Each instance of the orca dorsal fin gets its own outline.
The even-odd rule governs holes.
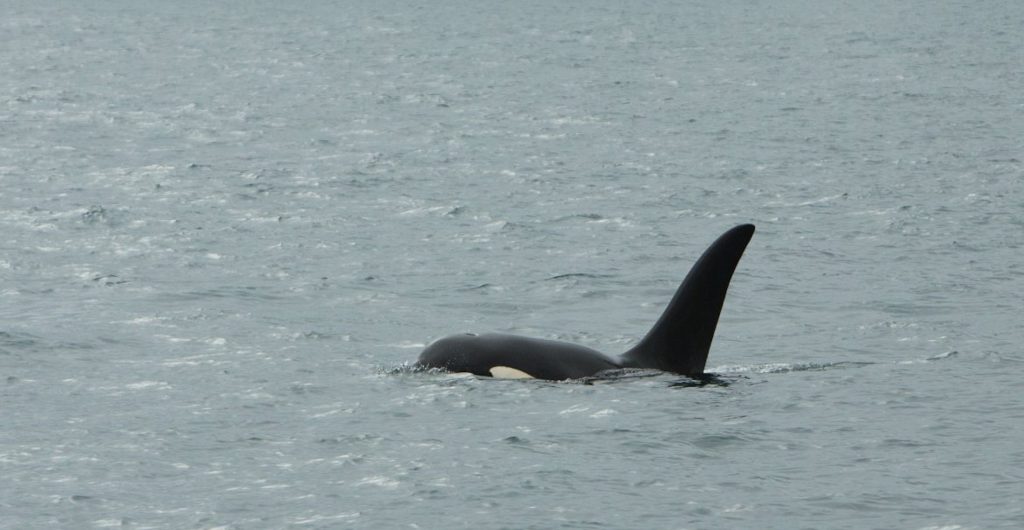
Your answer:
[[[683,281],[660,318],[641,341],[621,357],[624,366],[651,368],[692,376],[702,375],[726,294],[734,271],[755,230],[751,223],[734,227],[719,237],[699,258]]]

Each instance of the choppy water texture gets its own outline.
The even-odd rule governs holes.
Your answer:
[[[0,38],[0,528],[842,528],[983,529],[1024,527],[1023,314],[1024,170],[1024,2],[449,2],[420,6],[373,2],[58,2],[5,2]],[[718,233],[743,221],[760,227],[733,281],[709,363],[719,380],[700,387],[667,375],[572,384],[489,380],[402,370],[426,343],[451,332],[502,331],[577,342],[611,353],[622,352],[651,325],[694,259]]]

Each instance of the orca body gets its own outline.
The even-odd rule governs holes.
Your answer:
[[[480,376],[504,378],[532,378],[550,380],[580,379],[603,371],[626,368],[648,368],[692,376],[702,375],[724,300],[734,271],[755,230],[753,224],[744,224],[731,229],[718,238],[695,263],[659,319],[643,339],[634,347],[615,359],[587,347],[569,343],[504,334],[464,334],[445,337],[429,345],[420,355],[416,365],[423,368],[438,368],[453,372],[467,372]]]

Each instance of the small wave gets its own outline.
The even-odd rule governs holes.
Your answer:
[[[836,369],[863,368],[867,366],[881,364],[877,362],[861,361],[836,361],[838,362],[810,363],[771,363],[748,365],[729,365],[717,367],[711,371],[728,374],[749,373],[765,374],[814,371],[820,371]],[[897,361],[893,364],[915,364],[932,362],[950,359],[958,355],[959,351],[953,350],[930,357],[919,359]]]
[[[378,368],[377,373],[381,375],[400,375],[426,373],[444,373],[444,371],[440,369],[428,368],[406,361],[396,366],[388,367],[382,366]]]
[[[388,346],[396,348],[405,349],[421,349],[427,346],[425,343],[417,341],[401,341],[401,342],[389,344]]]
[[[468,372],[451,372],[442,368],[421,366],[415,363],[406,361],[396,366],[389,367],[381,366],[377,368],[377,374],[384,376],[402,376],[423,375],[433,377],[431,380],[444,385],[448,385],[460,381],[483,379],[491,379],[481,376],[477,376]]]
[[[459,205],[439,205],[437,206],[419,206],[402,211],[397,214],[399,216],[428,216],[432,215],[437,216],[453,217],[461,215],[466,212],[466,207]]]
[[[558,217],[551,221],[556,223],[581,219],[585,221],[601,221],[605,220],[605,217],[596,213],[577,213]]]
[[[0,331],[0,346],[13,347],[18,347],[20,348],[32,346],[38,343],[40,339],[33,335],[25,333],[16,332],[12,333],[10,332]]]
[[[591,279],[595,279],[606,278],[610,275],[604,275],[588,273],[566,273],[548,277],[545,281],[559,280],[568,279],[580,278]]]
[[[951,351],[943,353],[927,358],[926,361],[934,361],[948,359],[959,355],[959,352],[956,350],[951,350]]]
[[[601,371],[593,376],[586,377],[568,382],[588,385],[650,379],[661,377],[672,378],[668,383],[670,387],[697,387],[709,384],[717,384],[721,382],[715,374],[708,374],[696,378],[686,377],[677,380],[678,375],[654,369],[640,368],[625,368]]]
[[[533,379],[525,379],[518,382],[528,382],[550,384],[589,385],[614,383],[661,378],[665,378],[669,387],[678,388],[713,386],[730,386],[737,376],[710,373],[695,377],[680,376],[654,369],[636,368],[621,368],[601,371],[594,375],[581,378],[556,381]],[[475,380],[492,379],[485,376],[478,376],[465,372],[450,372],[441,368],[420,366],[414,363],[406,362],[392,367],[380,367],[377,373],[381,375],[410,375],[423,374],[441,378],[440,382],[449,383],[471,379]]]
[[[896,363],[901,365],[916,364],[921,364],[950,359],[955,357],[960,353],[956,349],[936,355],[921,359],[915,359],[899,361]]]
[[[839,361],[840,362],[818,363],[773,363],[750,365],[737,365],[716,367],[712,372],[719,372],[727,374],[746,373],[758,373],[762,374],[813,371],[819,371],[832,369],[855,368],[878,364],[873,362]]]
[[[839,200],[843,200],[848,198],[848,193],[842,193],[818,198],[797,202],[791,202],[775,201],[764,204],[765,207],[772,208],[789,208],[826,205]]]
[[[505,290],[505,288],[491,283],[483,283],[481,284],[475,285],[458,288],[459,291],[495,291],[500,292]]]

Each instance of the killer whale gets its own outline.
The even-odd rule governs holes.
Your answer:
[[[432,368],[498,378],[532,378],[556,381],[589,377],[603,371],[626,368],[648,368],[694,377],[702,375],[725,297],[735,269],[755,230],[753,224],[743,224],[730,229],[714,241],[694,264],[656,323],[636,345],[618,357],[609,356],[590,348],[570,343],[505,334],[458,334],[437,340],[422,351],[414,366],[425,369]]]

